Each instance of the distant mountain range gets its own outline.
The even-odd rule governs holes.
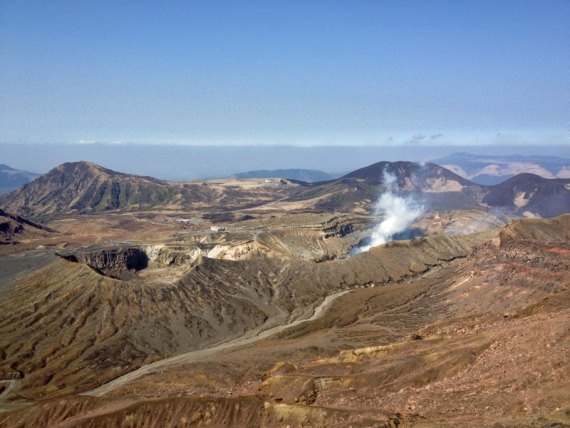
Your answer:
[[[403,161],[397,162],[387,162],[383,161],[354,171],[338,179],[325,182],[313,183],[291,197],[296,200],[311,198],[316,200],[316,209],[327,211],[370,212],[381,191],[386,187],[387,174],[394,179],[400,192],[413,197],[429,210],[464,209],[481,207],[478,196],[481,192],[479,186],[438,165],[428,163],[424,165],[416,163]]]
[[[520,174],[499,185],[486,186],[475,183],[441,166],[430,163],[423,165],[410,162],[380,162],[357,170],[337,179],[310,183],[298,181],[252,179],[247,183],[234,179],[227,179],[180,183],[116,172],[88,162],[65,163],[24,186],[0,197],[0,207],[6,211],[33,218],[56,215],[122,211],[142,211],[152,209],[174,212],[200,210],[207,216],[221,215],[229,220],[235,219],[234,214],[245,209],[249,210],[278,202],[293,211],[330,211],[368,214],[373,212],[375,202],[388,185],[386,173],[394,178],[399,193],[415,198],[428,210],[479,209],[502,208],[516,215],[535,215],[548,217],[570,212],[570,179],[548,179],[529,173]]]
[[[31,172],[14,169],[9,166],[4,164],[0,164],[0,194],[7,193],[29,182],[40,176],[41,175]]]
[[[446,157],[434,160],[433,162],[446,168],[465,178],[467,178],[476,183],[484,185],[492,185],[501,183],[514,176],[521,173],[531,173],[546,178],[570,178],[570,160],[557,157],[549,156],[505,155],[479,155],[468,153],[456,153]]]
[[[64,163],[19,189],[1,197],[9,211],[18,212],[24,215],[36,215],[41,213],[99,211],[129,207],[136,205],[143,207],[166,201],[171,190],[167,183],[150,177],[142,177],[116,172],[88,162]]]
[[[183,183],[160,180],[150,177],[120,173],[89,162],[63,163],[25,186],[4,195],[0,195],[0,206],[8,212],[16,213],[28,217],[38,217],[65,214],[78,214],[117,211],[137,211],[158,208],[165,210],[182,210],[193,204],[202,204],[206,206],[221,206],[228,210],[240,208],[240,204],[249,205],[261,204],[274,198],[284,196],[281,185],[270,185],[262,186],[254,192],[255,200],[244,200],[249,194],[232,186],[226,186],[205,182],[195,182]]]
[[[339,177],[340,174],[329,174],[319,170],[305,169],[278,169],[274,170],[257,170],[240,173],[236,173],[233,177],[241,179],[256,178],[283,178],[301,181],[309,183],[330,180]]]
[[[544,217],[553,217],[563,213],[570,213],[570,179],[546,179],[537,175],[528,173],[523,173],[515,176],[502,183],[488,188],[488,191],[483,198],[483,203],[493,207],[502,207],[514,212],[520,213],[529,212],[538,214]]]

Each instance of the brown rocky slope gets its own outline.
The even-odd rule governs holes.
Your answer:
[[[570,422],[568,350],[570,337],[570,248],[566,239],[568,216],[549,221],[531,221],[528,234],[523,220],[508,226],[493,242],[480,235],[469,237],[434,237],[386,245],[355,257],[316,264],[294,260],[261,264],[209,260],[183,275],[175,288],[199,288],[200,308],[224,299],[221,289],[234,282],[233,292],[247,293],[246,301],[259,303],[267,296],[290,316],[297,308],[306,308],[335,291],[349,289],[351,293],[339,296],[319,317],[287,327],[261,339],[226,347],[202,360],[194,353],[119,384],[99,398],[59,395],[72,390],[59,389],[56,382],[25,384],[41,369],[19,361],[37,361],[43,341],[24,331],[31,339],[5,353],[6,362],[24,374],[19,390],[11,392],[12,399],[24,396],[35,400],[42,394],[58,398],[41,402],[25,410],[0,415],[1,426],[26,426],[32,424],[58,426],[352,426],[563,426]],[[15,324],[18,329],[28,329],[34,313],[33,299],[24,292],[35,281],[13,284],[23,301],[30,299],[12,319],[4,317],[2,331]],[[77,392],[120,374],[113,363],[120,355],[110,353],[107,367],[90,360],[85,382],[78,381]],[[144,286],[97,276],[98,294],[102,296]],[[98,275],[84,265],[59,260],[47,269],[62,270],[71,267],[83,276]],[[111,325],[130,330],[131,321],[123,322],[128,306],[114,307]],[[145,291],[140,296],[156,293],[154,305],[162,301],[173,304],[161,286]],[[71,358],[60,356],[80,368],[84,349]],[[79,335],[70,336],[67,352],[71,352]],[[214,311],[225,314],[225,302]],[[128,340],[118,332],[117,342]],[[17,347],[27,350],[25,360]],[[3,308],[14,312],[14,303]],[[48,357],[44,369],[54,362]],[[72,373],[61,368],[75,382]]]
[[[122,281],[104,276],[86,265],[57,258],[49,265],[8,286],[0,306],[0,347],[3,351],[0,373],[21,372],[24,377],[18,394],[27,398],[50,396],[86,390],[153,360],[196,349],[238,336],[251,329],[300,317],[328,294],[356,287],[398,281],[458,257],[465,257],[472,246],[481,241],[481,236],[475,234],[472,238],[440,236],[407,243],[398,243],[347,259],[315,264],[297,259],[273,260],[263,257],[245,262],[202,258],[177,280],[169,284],[140,281]]]
[[[120,173],[89,162],[73,162],[60,165],[35,180],[12,192],[0,196],[0,206],[9,211],[40,218],[65,215],[115,211],[140,211],[155,208],[183,210],[189,204],[225,205],[229,209],[235,206],[255,205],[267,200],[271,200],[284,195],[280,186],[266,186],[262,184],[246,190],[230,184],[226,186],[210,186],[203,182],[181,183],[168,182],[149,177]]]

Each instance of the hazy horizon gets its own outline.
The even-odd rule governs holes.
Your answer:
[[[319,170],[331,174],[344,173],[382,161],[403,161],[426,162],[462,151],[477,154],[553,156],[570,159],[570,147],[561,145],[539,146],[526,145],[484,146],[435,146],[420,145],[380,146],[316,146],[312,147],[290,146],[199,146],[124,144],[1,144],[0,162],[14,168],[43,174],[64,162],[89,161],[119,172],[150,176],[161,179],[176,180],[188,180],[226,177],[237,173],[258,170],[289,169],[295,168]]]
[[[143,2],[0,0],[0,143],[140,143],[206,145],[294,145],[303,146],[354,145],[387,146],[423,143],[436,145],[521,144],[539,145],[570,144],[568,113],[570,55],[570,3],[566,0],[533,1],[517,0],[461,2],[447,0],[371,1],[313,1],[307,2],[239,0]]]

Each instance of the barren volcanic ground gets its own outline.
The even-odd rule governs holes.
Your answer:
[[[0,427],[48,426],[53,427],[272,426],[377,427],[414,426],[519,426],[554,427],[570,425],[570,214],[550,219],[513,220],[506,225],[485,210],[429,212],[415,224],[428,234],[420,238],[389,243],[349,257],[350,250],[370,233],[374,217],[358,213],[288,211],[291,200],[232,211],[231,221],[216,224],[198,213],[149,210],[51,217],[45,228],[3,245],[0,263]]]

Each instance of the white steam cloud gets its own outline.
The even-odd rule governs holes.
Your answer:
[[[396,177],[384,171],[384,185],[387,186],[387,191],[382,194],[375,206],[375,214],[383,216],[383,220],[373,229],[369,242],[362,246],[357,248],[353,253],[359,253],[392,240],[396,234],[406,231],[411,225],[423,212],[423,208],[419,205],[410,197],[404,197],[399,195]]]

